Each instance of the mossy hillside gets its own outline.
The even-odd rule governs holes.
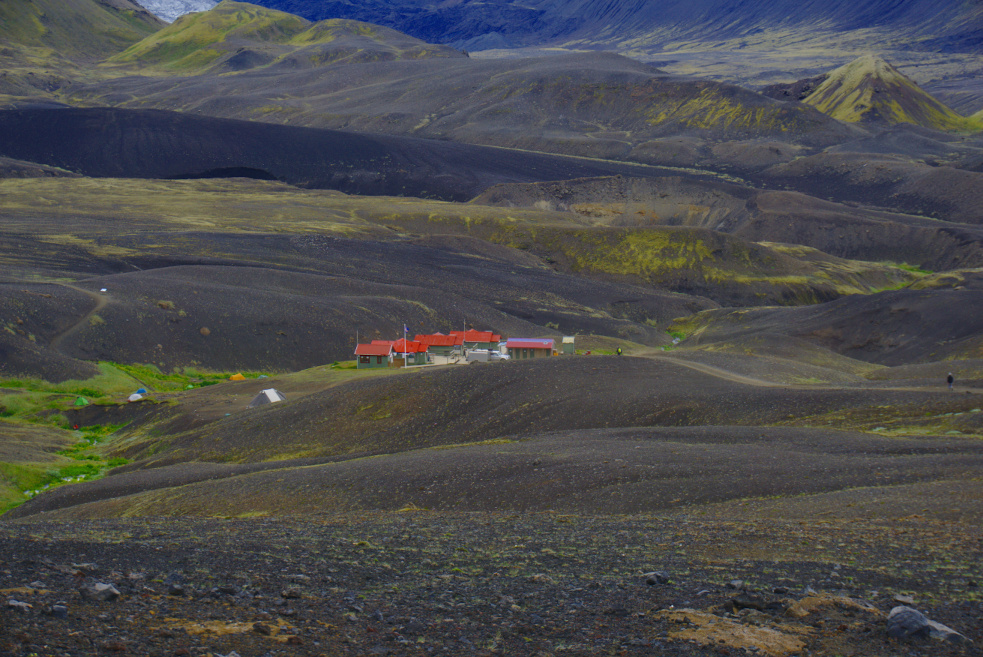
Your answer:
[[[197,230],[268,233],[319,233],[340,236],[379,238],[450,230],[456,226],[465,233],[468,226],[486,223],[520,223],[530,225],[583,225],[567,214],[467,205],[405,197],[356,197],[329,190],[306,190],[275,182],[218,179],[176,181],[90,178],[78,179],[33,178],[0,180],[5,207],[11,216],[4,228],[43,236],[45,240],[66,240],[66,226],[71,226],[72,244],[87,249],[107,248],[120,233],[118,224],[104,221],[106,217],[126,218],[126,232],[147,230],[180,233]],[[37,222],[36,217],[58,217],[60,222]]]
[[[576,274],[663,286],[680,291],[703,294],[722,301],[730,299],[787,304],[815,303],[848,294],[865,294],[887,287],[904,285],[916,278],[915,274],[893,266],[834,258],[803,247],[810,257],[802,258],[792,250],[780,246],[749,243],[731,236],[704,229],[674,227],[569,229],[565,228],[527,229],[519,224],[501,225],[483,237],[490,241],[529,251],[560,268]]]
[[[883,59],[872,55],[865,55],[831,72],[826,80],[811,94],[802,101],[839,120],[851,123],[868,122],[894,124],[909,123],[935,129],[966,132],[983,129],[983,124],[973,118],[962,117],[926,92]]]
[[[309,21],[294,15],[248,4],[225,0],[210,11],[187,14],[179,18],[175,22],[110,59],[110,64],[137,63],[158,67],[177,72],[196,72],[206,67],[220,57],[224,50],[214,46],[232,40],[285,43],[309,27]]]
[[[821,122],[809,110],[797,106],[773,102],[739,88],[707,83],[684,85],[665,83],[664,90],[658,89],[647,99],[644,111],[647,122],[652,126],[677,125],[712,131],[725,131],[729,134],[798,134],[818,127]]]
[[[0,5],[0,41],[35,48],[49,49],[71,59],[96,60],[117,53],[155,32],[164,25],[161,21],[135,4],[99,2],[92,0],[4,0]]]
[[[957,289],[961,286],[970,285],[979,285],[983,278],[983,268],[954,270],[936,273],[932,273],[928,272],[910,287],[914,290],[943,289]]]
[[[329,191],[298,190],[278,183],[214,181],[67,180],[61,179],[2,180],[6,205],[22,214],[38,211],[40,205],[45,214],[70,216],[77,229],[86,232],[85,238],[61,233],[44,235],[44,227],[25,221],[23,230],[41,234],[43,239],[90,249],[94,255],[110,255],[116,231],[108,232],[102,215],[125,213],[132,230],[143,228],[179,232],[188,230],[321,233],[370,238],[449,233],[467,235],[531,253],[572,272],[668,285],[681,282],[704,285],[731,283],[743,286],[763,283],[793,290],[794,294],[764,292],[770,298],[797,298],[810,303],[819,298],[807,288],[818,284],[838,294],[864,293],[905,283],[917,277],[895,267],[831,258],[812,249],[772,245],[760,246],[704,229],[665,227],[625,229],[587,226],[588,221],[566,213],[448,203],[407,198],[353,197]],[[229,204],[228,192],[236,190],[236,203]],[[72,198],[70,214],[62,200]]]
[[[606,140],[626,144],[637,143],[641,135],[659,135],[669,128],[687,128],[714,133],[727,133],[730,138],[742,135],[786,135],[804,136],[819,128],[828,127],[828,120],[809,108],[774,101],[742,88],[703,81],[688,80],[684,82],[666,77],[589,79],[580,71],[561,71],[549,77],[540,77],[534,73],[523,76],[504,74],[471,93],[480,108],[479,117],[497,119],[512,117],[535,121],[541,125],[550,125],[556,118],[548,108],[563,106],[565,117],[582,121],[581,128],[596,144]]]
[[[433,56],[463,56],[455,50],[438,46],[431,46],[390,29],[350,20],[334,19],[313,23],[294,15],[247,4],[226,0],[209,11],[184,15],[172,24],[109,60],[110,66],[133,65],[152,68],[157,71],[184,74],[202,73],[227,58],[245,54],[245,60],[232,66],[232,71],[273,65],[289,58],[293,65],[322,66],[343,61],[373,61],[381,59],[418,58]]]

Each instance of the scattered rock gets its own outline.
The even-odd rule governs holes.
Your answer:
[[[98,567],[95,563],[87,562],[85,563],[72,563],[71,566],[74,570],[85,573],[92,573],[98,570]]]
[[[899,595],[894,596],[893,600],[901,605],[909,606],[914,604],[914,597],[907,595]]]
[[[259,622],[255,622],[252,627],[253,631],[261,635],[266,636],[270,636],[273,630],[270,626]]]
[[[971,642],[968,638],[945,625],[930,620],[920,612],[908,606],[899,606],[892,609],[888,616],[887,623],[888,634],[892,637],[898,639],[920,639],[931,638],[956,644],[967,644]]]
[[[68,619],[68,611],[67,606],[63,603],[60,602],[53,605],[44,607],[42,610],[42,614],[55,618],[62,619]]]
[[[643,576],[647,585],[652,586],[670,584],[670,578],[667,572],[661,571],[655,571],[644,574]]]
[[[27,603],[26,603],[11,599],[7,603],[7,607],[12,610],[17,611],[21,613],[29,613],[33,606]]]
[[[759,611],[763,611],[769,606],[769,602],[762,596],[745,592],[743,592],[730,600],[735,612],[744,609],[751,609]]]
[[[104,583],[96,583],[91,585],[82,587],[79,592],[82,597],[87,600],[100,602],[105,601],[113,601],[120,597],[120,593],[113,585]]]
[[[736,579],[731,581],[726,584],[726,588],[737,590],[744,590],[746,587],[744,580]]]
[[[298,599],[302,597],[302,594],[300,590],[294,587],[291,587],[286,589],[281,592],[281,596],[285,599]]]

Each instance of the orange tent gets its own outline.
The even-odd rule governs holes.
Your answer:
[[[243,374],[239,373],[237,373],[229,377],[230,382],[231,381],[242,381],[246,380],[246,378]]]

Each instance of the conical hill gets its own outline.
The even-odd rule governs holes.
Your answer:
[[[888,62],[874,55],[865,55],[831,72],[826,80],[802,101],[839,120],[853,123],[890,124],[909,123],[939,130],[971,131],[983,128],[976,120],[961,116],[922,89]]]

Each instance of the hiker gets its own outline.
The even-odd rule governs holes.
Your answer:
[[[620,347],[618,347],[616,352],[618,356],[621,356],[622,354],[622,348]]]
[[[952,373],[950,372],[947,377],[946,382],[947,380],[948,387],[951,391],[953,389],[954,377]]]

